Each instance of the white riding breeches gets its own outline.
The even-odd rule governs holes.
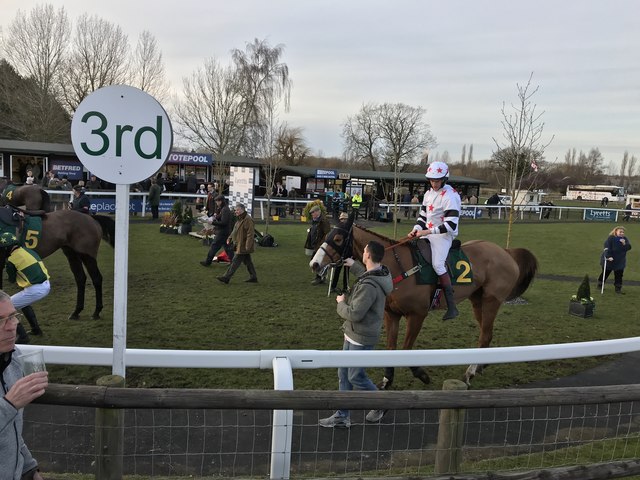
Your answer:
[[[448,253],[451,247],[454,237],[448,233],[443,234],[431,234],[426,237],[430,243],[432,255],[432,264],[435,271],[438,276],[445,274],[447,271],[445,263],[447,258]]]
[[[12,303],[17,310],[33,304],[34,303],[42,299],[48,295],[50,291],[50,283],[48,280],[40,284],[31,285],[11,296]]]

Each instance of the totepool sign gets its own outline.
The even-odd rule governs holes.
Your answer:
[[[148,178],[161,168],[170,153],[173,137],[172,127],[166,111],[152,96],[134,87],[120,85],[105,87],[97,90],[84,99],[75,112],[71,127],[72,142],[76,154],[86,169],[100,178],[114,184],[132,184]]]

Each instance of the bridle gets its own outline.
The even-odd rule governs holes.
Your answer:
[[[339,226],[334,228],[328,237],[319,248],[325,253],[331,262],[327,264],[320,270],[319,275],[324,276],[326,272],[329,268],[334,268],[342,265],[345,258],[349,258],[352,254],[353,236],[353,223],[348,230]],[[336,233],[343,232],[345,235],[345,239],[342,246],[338,245],[333,239]],[[325,248],[325,244],[332,248],[333,252],[331,253]]]

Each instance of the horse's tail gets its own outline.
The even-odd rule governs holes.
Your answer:
[[[41,196],[41,207],[40,209],[46,212],[51,212],[51,205],[50,196],[47,191],[41,188],[40,190]]]
[[[506,250],[518,264],[519,270],[519,276],[517,281],[507,300],[513,299],[519,296],[526,291],[536,274],[538,267],[538,263],[536,258],[531,251],[523,248],[514,248],[512,249],[506,249]]]
[[[102,229],[103,235],[103,239],[108,241],[108,242],[113,248],[115,245],[115,221],[111,217],[103,215],[91,215],[93,219],[97,221],[100,225]]]

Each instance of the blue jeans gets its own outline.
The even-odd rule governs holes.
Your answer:
[[[342,367],[338,369],[339,389],[341,391],[363,390],[368,391],[376,391],[378,390],[376,386],[366,374],[365,368],[361,367],[350,368]],[[372,345],[363,345],[361,346],[353,344],[344,339],[343,350],[360,351],[373,350],[374,346]],[[337,415],[344,417],[349,417],[349,410],[338,410]]]

